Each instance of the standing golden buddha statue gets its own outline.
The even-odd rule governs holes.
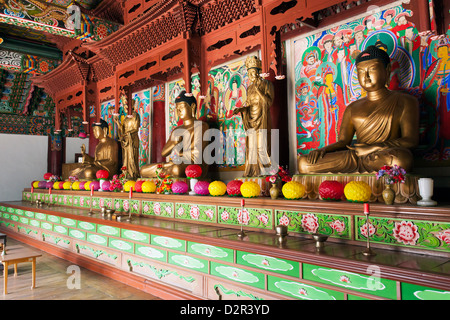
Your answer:
[[[246,143],[246,156],[244,177],[255,177],[268,174],[271,167],[270,150],[271,143],[270,139],[271,135],[271,125],[270,108],[272,105],[274,97],[274,87],[272,83],[259,76],[262,69],[262,61],[255,56],[249,56],[246,61],[246,65],[250,82],[247,92],[247,99],[243,107],[234,109],[233,114],[241,114],[244,128],[247,132]]]
[[[344,113],[337,142],[311,152],[298,158],[298,169],[300,174],[325,173],[373,173],[379,170],[383,165],[399,165],[409,172],[413,167],[413,156],[411,150],[419,144],[419,107],[418,100],[413,96],[397,91],[390,91],[387,87],[390,75],[390,58],[386,51],[381,49],[377,46],[370,46],[356,57],[356,66],[359,83],[366,92],[366,96],[348,105]],[[356,133],[357,142],[352,146],[352,140]]]
[[[209,128],[208,124],[195,118],[197,103],[195,97],[182,91],[175,100],[176,106],[176,111],[179,118],[183,123],[172,130],[169,138],[162,151],[162,156],[167,157],[175,150],[179,151],[178,160],[168,161],[170,162],[148,164],[141,167],[141,177],[146,178],[153,178],[157,177],[157,171],[164,176],[168,175],[173,178],[182,178],[186,177],[185,172],[186,167],[190,164],[197,164],[201,166],[202,170],[202,177],[206,176],[208,169],[203,153],[209,142],[203,140],[205,133]]]
[[[95,180],[97,171],[102,170],[108,170],[110,178],[117,173],[119,162],[119,148],[116,141],[108,136],[109,127],[106,121],[103,120],[99,123],[93,124],[93,136],[100,141],[95,148],[95,157],[92,157],[87,154],[85,145],[83,144],[81,148],[82,157],[83,157],[82,167],[74,170],[69,174],[72,176],[76,176],[81,180]]]
[[[138,134],[140,126],[140,117],[137,108],[138,102],[136,101],[131,112],[131,114],[127,114],[121,123],[117,115],[114,116],[114,122],[116,123],[118,130],[118,140],[122,146],[122,153],[123,165],[126,169],[124,171],[127,179],[136,180],[139,178],[139,136]],[[128,109],[127,100],[125,95],[122,95],[122,102],[124,111],[128,113]]]

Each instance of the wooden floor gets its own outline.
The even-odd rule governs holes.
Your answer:
[[[80,268],[80,289],[69,289],[67,285],[68,280],[72,273],[67,273],[68,267],[73,265],[69,262],[41,251],[42,257],[37,258],[36,277],[36,288],[31,291],[31,280],[32,268],[31,263],[24,263],[18,264],[18,275],[14,277],[14,267],[10,266],[8,274],[8,294],[3,296],[3,286],[4,284],[3,271],[1,271],[0,286],[1,290],[0,299],[7,300],[159,300],[159,298],[83,268]],[[7,245],[21,245],[25,247],[30,247],[9,237],[8,236]],[[74,281],[69,281],[70,285]]]

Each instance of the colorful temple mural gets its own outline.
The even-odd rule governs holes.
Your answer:
[[[239,60],[211,69],[208,74],[208,86],[205,97],[200,95],[200,79],[198,75],[193,75],[191,83],[191,91],[197,100],[198,108],[197,106],[196,118],[208,122],[211,128],[215,128],[220,130],[222,134],[223,157],[222,162],[218,167],[236,167],[245,164],[245,133],[243,129],[243,123],[240,115],[233,115],[233,110],[240,107],[244,106],[246,99],[246,94],[249,81],[245,64],[245,59],[239,59]],[[168,133],[176,126],[180,124],[176,116],[174,99],[185,87],[184,80],[179,80],[168,84],[168,104],[169,120]]]
[[[365,15],[355,20],[297,39],[294,42],[296,133],[297,139],[297,154],[307,154],[311,150],[336,142],[343,113],[348,104],[365,94],[360,87],[355,70],[354,59],[358,53],[370,45],[383,44],[391,58],[392,70],[389,86],[390,90],[402,90],[417,97],[421,104],[421,145],[417,151],[418,159],[429,161],[449,160],[450,128],[448,119],[450,115],[450,100],[447,94],[450,82],[449,31],[446,36],[434,36],[431,32],[419,34],[415,25],[408,20],[413,13],[398,6],[369,15]]]

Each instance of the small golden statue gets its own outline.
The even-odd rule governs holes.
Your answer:
[[[386,51],[377,46],[370,46],[356,57],[356,66],[360,85],[366,92],[366,96],[348,105],[344,113],[337,142],[311,152],[307,155],[298,157],[298,169],[300,174],[321,173],[373,173],[379,170],[384,165],[399,165],[407,171],[411,171],[413,164],[413,156],[411,150],[419,144],[419,107],[418,100],[413,96],[396,91],[390,91],[387,87],[390,75],[390,58]],[[356,144],[351,146],[355,133],[357,138]]]
[[[184,122],[180,125],[173,129],[167,142],[163,148],[162,153],[162,157],[167,157],[175,150],[179,150],[178,161],[171,161],[164,163],[158,163],[148,164],[141,167],[141,177],[146,178],[153,178],[157,177],[157,169],[160,175],[169,176],[173,178],[182,178],[186,177],[185,172],[186,167],[191,164],[197,164],[201,166],[202,170],[202,176],[205,176],[208,170],[208,166],[204,161],[203,152],[208,145],[207,141],[203,141],[204,134],[209,128],[207,123],[195,119],[197,103],[195,97],[183,90],[175,100],[178,117]]]
[[[140,126],[140,117],[137,108],[138,104],[137,100],[130,115],[128,112],[128,106],[126,97],[123,93],[121,97],[123,108],[127,115],[121,123],[117,115],[114,115],[114,122],[116,123],[118,130],[118,140],[121,144],[122,148],[122,155],[123,165],[126,169],[125,172],[126,178],[133,180],[137,180],[139,177],[139,138],[138,134]]]
[[[95,150],[95,156],[94,158],[86,154],[86,148],[84,144],[82,145],[81,150],[83,161],[83,166],[72,171],[70,175],[72,176],[76,176],[81,180],[95,180],[97,171],[102,170],[108,170],[110,178],[117,173],[119,162],[119,151],[117,142],[108,136],[108,125],[106,121],[102,120],[100,121],[102,122],[93,124],[93,134],[95,138],[99,140],[99,142]]]
[[[270,142],[271,132],[271,127],[270,108],[272,105],[274,97],[274,88],[272,83],[262,78],[260,74],[262,67],[261,61],[255,56],[249,56],[246,61],[246,65],[248,72],[248,76],[251,83],[247,90],[247,99],[243,107],[234,109],[233,114],[241,114],[244,128],[247,132],[246,143],[246,156],[244,177],[255,177],[268,174],[268,170],[271,166],[270,152],[271,140]]]

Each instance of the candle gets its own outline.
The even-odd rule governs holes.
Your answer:
[[[241,199],[241,206],[244,207],[245,205],[245,199]]]
[[[52,189],[53,188],[49,188],[49,190],[48,194],[51,195]]]
[[[91,194],[90,194],[92,198],[94,191],[92,187],[90,191]]]
[[[369,203],[364,203],[364,213],[367,214],[370,212],[369,207]]]
[[[34,191],[34,187],[32,185],[31,189],[31,193],[35,192]]]

